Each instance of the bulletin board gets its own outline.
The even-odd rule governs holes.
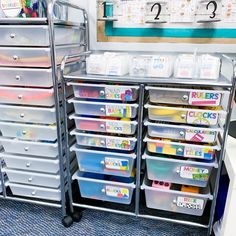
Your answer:
[[[173,43],[183,43],[226,44],[236,44],[236,0],[151,0],[97,0],[97,42],[124,42]],[[112,15],[106,15],[105,5],[109,7],[112,5]]]

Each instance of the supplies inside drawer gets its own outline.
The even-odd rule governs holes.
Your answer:
[[[145,106],[148,110],[148,116],[150,120],[156,121],[160,121],[178,123],[183,123],[208,126],[213,126],[217,125],[219,120],[221,116],[226,115],[226,111],[223,111],[222,107],[217,107],[213,108],[205,107],[197,109],[197,108],[181,106],[165,106],[160,105],[154,106],[155,105],[146,104]]]
[[[77,83],[69,82],[68,85],[72,85],[74,90],[74,93],[75,97],[85,99],[91,99],[106,100],[127,101],[136,101],[138,97],[138,93],[139,87],[137,86],[133,86],[115,85],[99,84],[95,84]]]
[[[187,143],[179,141],[173,141],[166,139],[151,139],[147,137],[143,140],[148,143],[147,144],[147,150],[152,153],[171,155],[175,156],[179,156],[188,158],[201,159],[211,160],[215,157],[216,151],[220,151],[220,144],[218,143],[214,145],[199,144],[197,145],[193,143]]]
[[[78,181],[80,192],[82,197],[92,199],[118,203],[121,204],[130,204],[132,199],[133,191],[135,189],[134,178],[115,177],[89,173],[78,172],[73,175],[73,179]]]
[[[164,122],[153,122],[145,121],[145,126],[147,126],[148,130],[148,134],[150,137],[157,138],[166,138],[178,140],[189,141],[203,143],[214,143],[216,140],[217,136],[220,131],[223,131],[219,128],[215,127],[209,128],[205,128],[196,126],[188,125],[190,126],[184,125],[176,125]]]
[[[179,184],[189,185],[202,187],[206,187],[208,183],[209,179],[214,168],[218,168],[217,160],[209,161],[203,161],[191,159],[178,158],[171,158],[171,156],[159,155],[150,155],[147,153],[145,153],[142,158],[146,160],[147,174],[148,180],[155,180]]]
[[[168,188],[159,188],[152,184],[152,181],[148,181],[146,177],[141,188],[145,191],[146,203],[147,207],[149,208],[167,211],[192,215],[200,216],[203,214],[207,201],[213,199],[213,197],[210,193],[209,188],[205,188],[191,187],[182,185],[175,185],[168,182]]]
[[[111,118],[107,117],[106,119],[93,118],[77,116],[78,115],[74,114],[69,117],[69,118],[74,120],[76,125],[76,129],[83,131],[90,131],[104,133],[111,133],[129,135],[133,135],[136,131],[137,125],[137,121],[132,121],[128,118],[121,118],[123,119],[117,118]]]
[[[130,154],[126,154],[117,152],[117,151],[113,152],[93,150],[87,149],[83,149],[79,148],[76,144],[69,150],[76,152],[76,154],[79,166],[79,170],[83,172],[86,172],[102,174],[119,176],[130,177],[133,169],[136,158],[136,156],[134,153]]]
[[[213,107],[220,106],[223,98],[225,93],[226,94],[230,94],[228,93],[230,92],[222,90],[220,91],[212,89],[211,90],[199,89],[177,88],[155,87],[145,87],[147,88],[145,89],[149,91],[150,103],[169,104],[185,105],[198,106],[209,106]]]
[[[75,99],[71,99],[67,101],[74,104],[76,114],[78,115],[91,116],[102,116],[124,118],[134,118],[137,116],[137,112],[138,104],[133,104],[117,103],[97,102],[82,101]]]
[[[85,133],[74,130],[69,134],[76,136],[77,144],[83,146],[101,148],[113,149],[118,150],[127,151],[131,151],[135,148],[137,140],[135,137],[126,137],[112,136],[108,136],[97,134],[93,134]]]

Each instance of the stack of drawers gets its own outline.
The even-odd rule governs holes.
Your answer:
[[[217,90],[211,89],[203,89],[160,87],[147,87],[149,94],[149,102],[145,106],[148,110],[148,117],[144,124],[147,126],[147,135],[144,141],[147,142],[147,148],[143,156],[146,162],[147,175],[141,188],[145,190],[147,208],[151,208],[194,215],[202,215],[207,201],[213,198],[209,190],[208,183],[214,169],[218,167],[217,160],[217,152],[221,149],[217,137],[221,130],[219,127],[220,119],[225,112],[221,105],[223,98],[228,93],[222,89]]]
[[[133,191],[135,189],[134,178],[134,168],[136,160],[136,151],[137,111],[138,105],[137,103],[139,87],[123,85],[97,84],[75,83],[68,83],[68,85],[73,85],[75,97],[68,102],[73,103],[75,108],[75,114],[69,118],[75,120],[76,128],[70,135],[76,136],[77,143],[70,150],[76,152],[79,166],[79,170],[72,178],[77,179],[81,195],[84,198],[94,199],[123,204],[130,204],[132,199]]]
[[[1,155],[5,162],[5,166],[3,170],[8,176],[9,180],[8,185],[13,195],[57,201],[61,201],[59,157],[56,118],[56,114],[53,83],[51,54],[52,50],[49,39],[49,27],[46,25],[0,25],[1,38],[0,39],[0,108],[1,112],[0,121],[0,130],[2,134],[0,141],[3,145],[4,151]],[[59,25],[55,25],[56,57],[58,66],[64,55],[77,53],[82,50],[79,46],[81,30],[77,27]]]

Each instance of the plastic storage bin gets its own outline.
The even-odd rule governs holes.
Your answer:
[[[79,166],[79,170],[83,172],[86,172],[102,174],[119,176],[130,177],[133,169],[136,156],[133,152],[133,154],[126,154],[115,152],[107,152],[94,150],[84,149],[80,149],[75,145],[69,150],[76,152],[76,154]]]
[[[177,156],[185,157],[190,158],[199,159],[212,160],[215,156],[216,151],[220,151],[220,145],[218,144],[213,145],[199,144],[198,145],[194,144],[180,142],[168,140],[160,139],[151,139],[146,137],[144,140],[147,144],[147,150],[152,153],[163,154]]]
[[[216,126],[220,117],[220,115],[224,115],[226,114],[225,110],[224,112],[220,106],[219,110],[218,107],[215,109],[207,109],[196,109],[184,107],[161,106],[156,106],[148,104],[144,105],[146,106],[144,107],[148,109],[148,116],[150,120],[159,121],[178,123],[183,123],[199,125],[210,126]]]
[[[216,161],[207,162],[203,162],[192,160],[184,160],[171,158],[164,156],[160,155],[156,156],[151,156],[145,153],[142,158],[146,160],[147,172],[147,176],[149,180],[155,180],[179,184],[189,185],[202,187],[206,187],[211,174],[213,168],[218,168],[218,165]]]
[[[146,88],[149,92],[150,101],[151,103],[168,104],[187,105],[196,106],[209,106],[213,107],[221,105],[222,99],[225,93],[229,94],[229,92],[227,91],[208,90],[204,90],[181,88],[175,88],[155,87],[146,87]]]
[[[135,148],[137,140],[135,137],[126,137],[112,136],[108,136],[96,134],[92,134],[80,132],[73,130],[70,134],[76,136],[77,144],[83,146],[91,147],[104,148],[116,150],[128,151],[132,151]]]
[[[147,126],[148,130],[148,134],[150,137],[157,138],[163,138],[187,141],[192,141],[202,143],[213,143],[215,142],[218,135],[218,133],[222,130],[219,128],[204,128],[195,126],[177,125],[161,122],[152,122],[146,121],[144,126]]]
[[[136,132],[137,122],[135,121],[124,121],[122,120],[104,119],[91,118],[76,116],[77,115],[72,115],[68,118],[75,120],[76,127],[78,130],[85,131],[91,131],[105,133],[111,133],[128,135],[132,135]]]
[[[213,197],[210,193],[208,188],[202,188],[199,194],[193,193],[181,192],[180,190],[164,189],[159,189],[154,187],[150,187],[150,181],[149,184],[146,178],[141,188],[145,191],[146,203],[147,207],[149,208],[167,211],[192,215],[200,216],[203,214],[207,201],[213,199]]]
[[[96,102],[82,101],[74,99],[71,99],[67,101],[74,104],[76,115],[99,116],[115,117],[122,118],[134,118],[137,116],[137,112],[138,104],[126,104],[116,103]]]
[[[116,177],[115,181],[114,183],[113,178],[108,179],[110,180],[105,180],[105,176],[96,174],[78,172],[73,175],[73,179],[78,181],[79,186],[81,195],[82,197],[96,200],[100,200],[104,201],[113,202],[121,204],[130,204],[132,199],[133,191],[135,189],[135,185],[132,178],[126,178]]]
[[[71,82],[67,85],[72,85],[74,90],[75,97],[79,98],[88,99],[110,100],[123,101],[136,101],[138,97],[138,93],[139,87],[137,86],[128,86],[116,85],[96,84],[76,83],[71,83]]]

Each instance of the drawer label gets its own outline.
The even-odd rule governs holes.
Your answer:
[[[108,137],[106,140],[107,148],[114,149],[129,150],[130,150],[131,146],[131,142],[128,140],[111,139],[109,139]]]
[[[218,113],[213,111],[212,112],[210,111],[189,111],[187,115],[187,123],[193,124],[204,125],[216,125],[217,123],[218,117]]]
[[[213,143],[215,140],[216,136],[216,132],[214,131],[203,130],[191,129],[187,129],[185,135],[185,139],[188,141],[198,142],[202,142]]]
[[[108,169],[114,170],[127,171],[129,170],[129,161],[124,159],[119,159],[107,157],[105,159],[105,167]]]
[[[125,108],[125,106],[113,105],[106,105],[106,114],[107,116],[116,117],[120,117],[122,118],[129,117],[127,118],[131,117],[131,108],[130,106],[126,106]]]
[[[204,145],[202,148],[199,148],[188,146],[189,147],[185,147],[184,154],[185,157],[196,158],[198,158],[210,160],[214,158],[214,151],[213,149],[205,148],[204,149]]]
[[[178,207],[191,209],[198,210],[203,210],[204,202],[204,200],[195,198],[185,197],[178,197],[177,200],[177,205]]]
[[[117,133],[124,134],[122,133],[129,134],[131,133],[131,125],[127,123],[121,123],[109,121],[107,121],[106,124],[106,131],[108,132]]]
[[[1,0],[1,8],[6,16],[9,17],[17,17],[20,13],[22,8],[21,1],[22,0]]]
[[[106,186],[106,195],[110,197],[114,197],[124,199],[129,199],[129,189],[125,188],[110,186]]]
[[[126,88],[119,87],[113,86],[115,87],[106,87],[105,89],[106,99],[114,100],[131,101],[132,101],[133,95],[132,89],[124,89]]]
[[[222,97],[221,93],[213,92],[215,91],[209,92],[205,92],[201,91],[195,92],[197,91],[193,91],[190,93],[189,104],[192,105],[200,105],[205,106],[212,105],[216,106],[220,105],[221,97]]]
[[[180,177],[182,178],[194,180],[201,181],[207,181],[209,177],[209,170],[204,168],[198,168],[187,166],[182,166],[180,169]]]

